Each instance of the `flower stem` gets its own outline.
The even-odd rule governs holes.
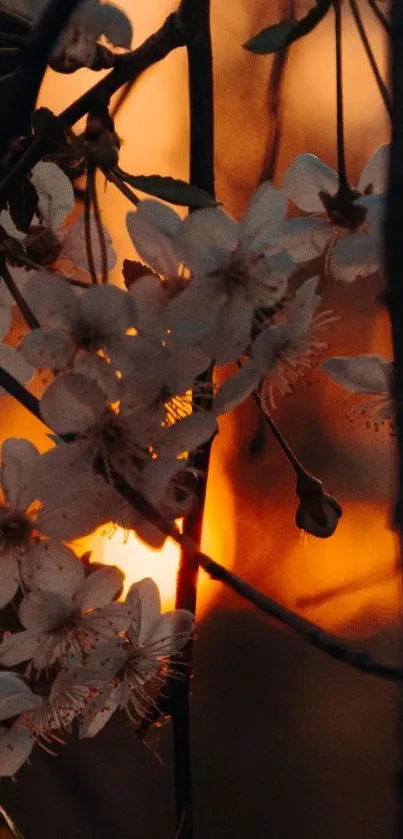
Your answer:
[[[368,0],[369,5],[383,27],[386,33],[390,36],[391,34],[391,27],[389,21],[386,16],[383,12],[378,5],[377,0]]]
[[[359,34],[376,82],[382,99],[389,116],[391,116],[392,104],[390,94],[380,72],[362,20],[361,14],[356,0],[350,0],[350,6]]]
[[[349,189],[346,166],[345,151],[344,124],[343,85],[342,58],[342,23],[341,0],[333,0],[334,11],[335,15],[335,34],[336,56],[336,98],[337,132],[337,150],[339,185],[339,190],[345,190]]]
[[[119,191],[134,205],[137,206],[140,200],[134,192],[123,180],[115,169],[109,169],[104,171],[105,176],[110,182],[114,184]]]
[[[91,210],[93,197],[95,176],[94,174],[94,170],[90,164],[87,173],[87,179],[84,202],[84,218],[85,238],[86,250],[88,261],[89,270],[93,284],[97,284],[98,282],[93,250],[92,243],[91,216]]]

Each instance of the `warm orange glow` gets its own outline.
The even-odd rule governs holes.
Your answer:
[[[124,591],[126,592],[133,582],[140,580],[145,577],[151,577],[156,583],[160,591],[163,609],[170,609],[174,607],[176,577],[178,565],[179,553],[178,548],[171,540],[167,540],[162,549],[158,551],[152,550],[132,533],[126,536],[123,530],[119,528],[110,536],[102,538],[102,545],[99,560],[107,564],[117,565],[125,574],[125,584]]]
[[[385,484],[391,458],[389,439],[348,423],[342,393],[319,375],[314,400],[301,391],[279,410],[278,419],[300,456],[308,462],[313,450],[304,448],[309,434],[316,435],[321,446],[320,474],[343,506],[343,517],[336,535],[328,541],[301,538],[293,523],[293,488],[286,465],[275,455],[271,461],[272,444],[260,462],[247,460],[247,443],[256,422],[255,413],[242,411],[222,422],[223,433],[215,443],[209,482],[203,538],[203,550],[274,597],[330,629],[352,628],[358,635],[374,633],[379,626],[393,620],[399,609],[400,587],[395,565],[395,543],[387,521],[389,491]],[[239,46],[261,27],[282,18],[282,3],[264,4],[234,0],[230,20],[224,3],[212,2],[216,108],[216,170],[218,195],[229,211],[240,216],[264,169],[272,124],[267,99],[267,85],[272,58],[257,59]],[[188,121],[186,57],[182,49],[142,76],[119,115],[116,127],[122,138],[122,164],[128,171],[145,173],[160,172],[186,178],[188,173]],[[278,175],[298,153],[310,151],[335,165],[335,95],[333,21],[331,14],[307,40],[293,45],[284,82],[284,125]],[[346,8],[343,58],[345,73],[345,120],[349,169],[353,182],[373,150],[388,138],[388,121],[356,31]],[[169,542],[160,553],[151,551],[131,535],[126,543],[118,530],[111,539],[95,535],[82,550],[93,547],[95,559],[119,564],[126,574],[126,586],[146,575],[154,578],[160,587],[165,608],[173,605],[178,552]],[[374,330],[375,307],[362,299],[362,285],[353,289],[338,285],[329,304],[343,317],[332,333],[332,353],[390,352],[384,318],[378,317]],[[122,220],[127,209],[126,200],[109,185],[104,200],[105,217],[120,259],[113,281],[120,282],[121,259],[135,256]],[[59,111],[99,76],[82,70],[72,77],[47,75],[40,102]],[[120,2],[133,19],[136,44],[149,34],[177,4],[172,0],[155,0],[150,4],[137,4],[134,16],[132,0]],[[25,411],[11,411],[3,420],[3,434],[27,434],[39,444],[39,425],[24,427]],[[371,11],[364,3],[361,11],[381,68],[385,68],[385,46]],[[200,575],[199,614],[203,615],[222,594],[222,587]],[[224,598],[223,606],[243,607],[241,600]],[[287,428],[287,411],[302,421]],[[373,486],[382,485],[382,501],[374,500]]]

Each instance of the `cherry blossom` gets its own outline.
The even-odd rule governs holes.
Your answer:
[[[80,295],[65,281],[46,272],[37,272],[27,283],[24,294],[27,303],[41,325],[41,329],[35,329],[23,339],[21,350],[25,359],[38,367],[47,367],[57,370],[71,369],[83,373],[97,381],[114,401],[119,395],[119,384],[116,374],[129,344],[124,334],[134,324],[135,316],[130,296],[122,290],[110,285],[92,286]],[[114,362],[114,352],[116,352],[118,368]]]
[[[106,684],[84,712],[80,726],[80,737],[92,737],[103,727],[117,708],[124,708],[130,717],[138,722],[144,716],[151,703],[150,694],[146,691],[155,680],[161,681],[166,674],[167,659],[181,650],[189,639],[194,628],[194,619],[190,612],[183,610],[172,611],[161,614],[161,602],[158,588],[151,579],[145,579],[131,586],[126,598],[126,604],[130,606],[133,613],[132,621],[127,631],[128,644],[123,647],[111,644],[102,645],[90,655],[87,662],[87,667],[98,672],[99,676]]]
[[[381,262],[381,245],[382,221],[384,214],[384,195],[386,188],[386,169],[389,147],[383,144],[375,153],[363,169],[356,190],[346,186],[340,187],[337,173],[312,154],[303,154],[297,157],[283,175],[282,186],[286,195],[302,210],[313,215],[306,217],[289,219],[283,226],[283,244],[298,262],[316,258],[329,246],[329,269],[336,278],[349,283],[359,276],[366,276],[379,270]]]
[[[288,394],[301,377],[301,370],[311,367],[318,355],[328,345],[319,338],[320,333],[338,319],[327,310],[316,314],[322,299],[317,293],[319,278],[313,277],[301,285],[292,299],[285,316],[262,331],[255,340],[251,348],[250,355],[237,374],[228,379],[218,390],[212,407],[217,415],[232,410],[247,398],[263,382],[260,391],[263,407],[267,401],[275,408],[274,392],[277,387],[281,395]]]
[[[84,654],[98,638],[117,634],[125,629],[129,619],[124,605],[112,602],[123,586],[123,574],[115,567],[98,568],[86,576],[83,563],[72,552],[65,549],[63,554],[56,558],[52,555],[45,555],[36,562],[30,581],[35,588],[23,598],[19,610],[19,619],[24,629],[5,638],[0,646],[0,663],[9,667],[30,660],[37,671],[45,670],[58,662],[66,662],[70,652],[78,651]]]
[[[143,202],[135,213],[128,213],[127,222],[129,232],[140,255],[154,270],[166,277],[180,277],[182,264],[190,270],[191,275],[166,308],[166,324],[181,342],[190,345],[198,345],[218,364],[224,364],[236,358],[248,345],[256,316],[260,311],[275,308],[283,299],[286,293],[288,279],[296,267],[291,257],[279,248],[278,242],[286,209],[285,197],[268,181],[260,186],[251,200],[245,217],[239,224],[219,208],[197,210],[182,221],[174,211],[156,202]]]
[[[83,67],[96,67],[97,49],[97,43],[103,37],[115,48],[130,49],[132,34],[132,28],[128,18],[121,9],[111,3],[105,3],[98,0],[82,0],[78,8],[71,17],[68,25],[60,36],[54,48],[50,61],[51,66],[61,72],[68,73]],[[3,0],[2,5],[14,13],[22,15],[34,22],[46,6],[46,0]]]

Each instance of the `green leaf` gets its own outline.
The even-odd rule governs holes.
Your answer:
[[[244,44],[244,48],[257,54],[269,54],[277,51],[287,45],[289,38],[293,31],[295,26],[292,22],[287,21],[283,21],[279,23],[264,29],[258,34]]]
[[[27,178],[24,179],[17,188],[15,188],[8,202],[8,208],[12,219],[17,228],[22,232],[27,233],[31,224],[32,220],[37,208],[38,200],[38,195],[33,183]]]
[[[331,5],[331,0],[317,0],[316,6],[311,9],[304,18],[297,22],[289,21],[283,21],[267,28],[263,30],[244,44],[244,48],[256,54],[269,54],[275,52],[288,46],[293,42],[306,35],[314,29],[325,16]]]
[[[177,205],[186,206],[194,209],[199,208],[216,206],[217,202],[211,195],[195,186],[179,179],[157,175],[145,176],[134,176],[119,170],[119,174],[122,179],[133,187],[147,194],[152,195],[166,201]]]

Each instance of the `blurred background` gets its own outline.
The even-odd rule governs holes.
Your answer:
[[[258,836],[286,839],[392,839],[396,834],[395,774],[398,766],[398,692],[394,686],[331,661],[248,608],[220,586],[201,578],[192,702],[192,740],[197,839],[242,839]],[[389,528],[393,478],[393,442],[389,430],[366,428],[365,420],[352,422],[343,393],[316,368],[290,397],[278,402],[275,419],[307,468],[319,476],[344,509],[336,535],[326,542],[300,533],[293,524],[296,505],[293,475],[268,432],[259,457],[250,455],[249,444],[258,426],[254,405],[248,404],[224,420],[214,450],[209,479],[203,549],[275,599],[391,663],[398,662],[401,590],[395,539]],[[169,724],[152,731],[147,745],[138,743],[128,718],[115,718],[95,740],[67,744],[57,760],[39,751],[15,780],[1,782],[0,799],[28,839],[163,839],[174,836],[172,755]],[[216,193],[229,212],[240,217],[254,188],[267,174],[276,122],[270,97],[273,57],[254,57],[240,45],[260,29],[289,15],[288,0],[232,0],[231,4],[211,0],[216,106]],[[188,110],[186,55],[181,49],[142,76],[118,115],[117,129],[122,139],[122,166],[132,173],[188,176]],[[335,166],[335,88],[333,22],[331,13],[313,34],[293,45],[285,68],[281,93],[281,131],[275,181],[298,153],[310,151]],[[344,8],[344,58],[347,158],[351,181],[354,185],[365,162],[389,136],[388,120],[348,9]],[[348,286],[325,281],[325,306],[341,316],[329,333],[329,355],[374,352],[391,353],[388,321],[379,301],[383,279],[375,276]],[[91,543],[95,555],[124,568],[129,581],[152,575],[160,586],[165,606],[172,604],[177,560],[175,548],[168,543],[161,555],[150,553],[131,536],[126,545],[120,532],[109,540],[98,534]],[[119,4],[132,16],[136,44],[156,29],[176,4],[167,0],[128,0]],[[121,260],[136,256],[125,231],[126,202],[111,184],[101,193],[107,223]],[[93,80],[94,74],[82,70],[71,77],[48,75],[40,100],[58,112]],[[2,437],[26,435],[46,448],[45,432],[6,398],[2,398]],[[386,69],[386,48],[378,22],[365,1],[359,4],[380,66]],[[301,14],[310,4],[299,2],[296,11]]]

